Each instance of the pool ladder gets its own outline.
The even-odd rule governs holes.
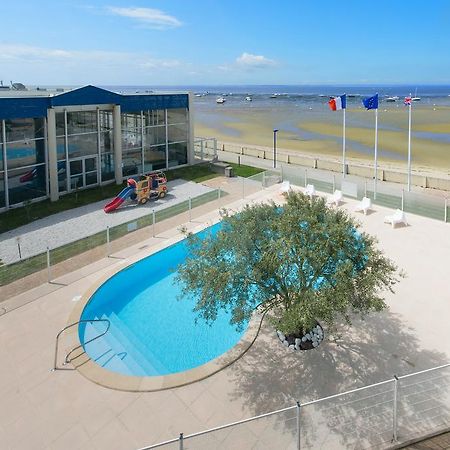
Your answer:
[[[84,350],[75,356],[71,358],[70,357],[75,351],[103,336],[107,333],[111,325],[110,320],[108,319],[83,319],[68,325],[59,331],[56,337],[55,349],[54,360],[54,365],[52,371],[61,370],[75,370],[75,368],[63,367],[58,367],[57,362],[58,355],[59,339],[62,333],[68,329],[81,323],[106,322],[107,324],[106,330],[93,338],[73,348],[65,357],[63,365],[64,366],[70,363],[85,353]]]

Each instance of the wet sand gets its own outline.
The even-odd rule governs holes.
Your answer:
[[[250,145],[273,147],[273,129],[278,128],[277,147],[317,156],[324,155],[329,157],[340,158],[342,154],[342,112],[328,112],[324,108],[317,110],[284,110],[278,106],[271,109],[261,108],[247,109],[231,108],[221,110],[219,106],[207,116],[202,112],[195,117],[195,136],[214,137],[221,141]],[[414,170],[431,170],[450,175],[450,107],[428,105],[413,105],[412,126],[412,165]],[[379,109],[378,152],[379,161],[393,167],[405,168],[407,163],[408,127],[408,111],[402,104],[398,103],[394,105],[382,104]],[[347,157],[356,160],[373,161],[375,112],[356,107],[347,109],[346,144]]]

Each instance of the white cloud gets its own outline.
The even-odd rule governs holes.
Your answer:
[[[141,63],[140,62],[140,66],[144,68],[157,69],[172,69],[180,67],[182,65],[180,61],[174,60],[159,60],[153,59],[151,60],[147,59]]]
[[[62,84],[69,82],[82,83],[113,83],[117,80],[129,80],[131,84],[133,79],[151,82],[169,80],[176,75],[192,69],[190,64],[174,59],[164,59],[155,57],[148,53],[122,52],[95,50],[69,50],[57,48],[47,48],[18,44],[6,44],[0,42],[0,69],[1,75],[6,74],[12,79],[17,78],[29,83]],[[29,75],[29,81],[24,79],[24,73]]]
[[[106,9],[112,14],[137,20],[140,23],[150,28],[157,29],[162,29],[175,28],[181,26],[182,22],[175,17],[167,14],[160,10],[148,8],[126,7],[115,7],[111,6]]]
[[[32,60],[55,59],[67,59],[71,57],[72,53],[68,51],[60,49],[50,49],[31,46],[18,44],[0,44],[0,59],[17,60],[23,59]]]
[[[258,69],[262,68],[271,67],[275,65],[275,61],[269,59],[262,55],[255,55],[248,53],[244,52],[243,54],[236,59],[236,65],[246,68]]]

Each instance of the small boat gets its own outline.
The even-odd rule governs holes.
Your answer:
[[[421,101],[421,98],[419,97],[412,97],[411,100],[413,102]]]
[[[395,102],[400,98],[397,96],[394,96],[386,98],[386,102]]]
[[[271,95],[270,98],[279,98],[277,97],[281,94],[275,93]]]
[[[216,103],[219,104],[221,104],[225,103],[226,100],[224,99],[226,98],[220,97],[216,99]]]
[[[252,97],[250,96],[246,96],[245,99],[247,101],[252,101]]]

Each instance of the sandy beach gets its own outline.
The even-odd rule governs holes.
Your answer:
[[[281,108],[278,104],[271,108],[254,107],[253,109],[235,107],[223,108],[219,106],[206,115],[200,104],[200,111],[195,117],[195,136],[215,137],[221,141],[250,145],[273,147],[273,128],[279,129],[277,136],[277,147],[317,156],[323,155],[334,158],[342,158],[342,113],[328,111],[324,105],[315,106],[310,109]],[[450,108],[445,106],[435,106],[428,104],[413,104],[411,149],[412,153],[412,169],[418,171],[437,172],[450,175]],[[378,128],[378,154],[379,162],[391,167],[406,168],[408,143],[408,112],[402,103],[390,104],[380,104]],[[359,107],[347,108],[346,129],[346,156],[356,161],[373,161],[374,138],[374,113]]]

